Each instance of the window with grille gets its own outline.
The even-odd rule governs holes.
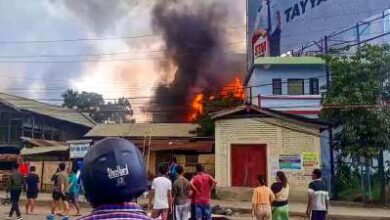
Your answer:
[[[288,95],[304,95],[304,80],[302,79],[288,79],[288,83],[287,81],[288,87]]]
[[[310,81],[310,94],[313,95],[318,95],[319,93],[319,82],[318,78],[311,78]]]
[[[273,79],[272,81],[273,91],[273,95],[282,95],[282,80],[280,79]]]

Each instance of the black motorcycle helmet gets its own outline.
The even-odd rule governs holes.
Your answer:
[[[129,202],[138,197],[147,190],[147,181],[145,164],[142,155],[136,146],[127,140],[119,138],[105,138],[91,148],[84,158],[83,163],[83,167],[81,172],[81,176],[85,192],[86,199],[95,207],[105,204],[116,204],[125,202]]]

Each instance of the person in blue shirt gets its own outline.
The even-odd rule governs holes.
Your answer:
[[[177,166],[178,166],[176,157],[173,155],[169,165],[169,168],[168,175],[171,181],[174,182],[178,177]]]
[[[35,166],[31,166],[30,168],[30,172],[26,178],[26,191],[27,201],[25,205],[26,214],[32,214],[34,213],[34,209],[38,195],[38,191],[39,191],[38,187],[39,181],[40,183],[39,176],[34,172],[36,172],[36,168]]]
[[[76,216],[80,216],[80,208],[78,200],[79,194],[79,181],[77,177],[77,171],[78,173],[77,167],[73,167],[72,171],[69,178],[69,199],[70,203],[74,205],[76,209]]]

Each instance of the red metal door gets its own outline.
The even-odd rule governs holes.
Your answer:
[[[257,184],[257,177],[260,175],[267,175],[266,150],[266,145],[232,145],[231,150],[231,162],[232,182],[232,186],[239,187],[255,187]]]

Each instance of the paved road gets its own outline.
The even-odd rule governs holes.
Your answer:
[[[33,215],[25,215],[24,212],[24,207],[21,206],[22,215],[23,219],[28,220],[45,220],[47,215],[49,212],[49,207],[43,207],[41,206],[36,208],[35,212],[37,212]],[[6,206],[2,205],[1,207],[0,205],[0,219],[7,216],[10,208],[10,206]],[[90,212],[90,209],[83,209],[81,213],[86,214]],[[59,220],[62,218],[58,216],[58,217],[55,218]],[[70,219],[76,219],[76,217],[70,217]],[[15,220],[15,218],[17,217],[13,216]],[[73,209],[73,213],[75,212]]]
[[[36,207],[36,213],[33,215],[22,215],[23,219],[28,220],[45,220],[46,218],[46,216],[49,212],[49,208],[40,206],[42,207]],[[244,215],[240,216],[235,216],[229,217],[229,219],[234,220],[252,220],[251,216],[249,215]],[[6,217],[9,210],[10,207],[8,206],[0,206],[0,220],[3,216]],[[83,214],[86,214],[90,212],[92,210],[89,208],[84,208],[82,211]],[[300,220],[300,218],[289,218],[292,220]],[[71,216],[70,219],[74,220],[75,219],[78,217]],[[56,217],[57,220],[61,220],[61,217],[59,216]],[[22,207],[21,207],[23,211],[24,213],[24,208]],[[16,218],[14,215],[14,219]]]

